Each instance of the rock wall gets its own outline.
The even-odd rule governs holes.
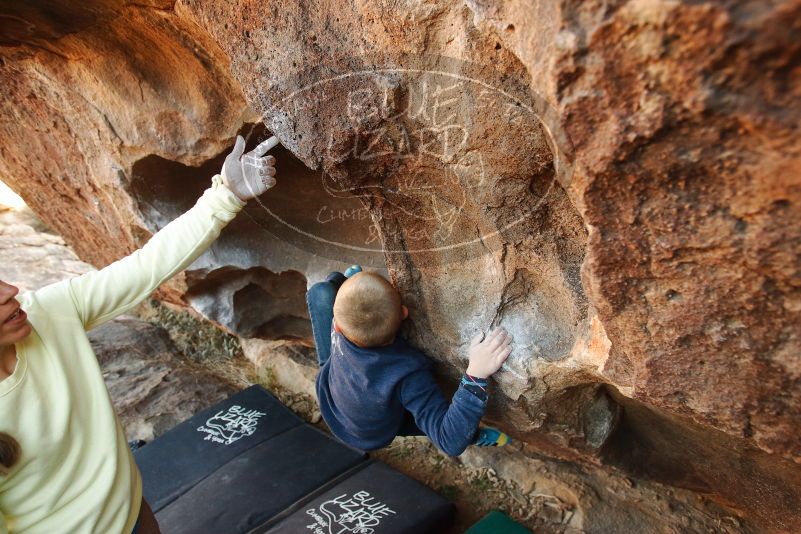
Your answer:
[[[514,334],[516,351],[498,378],[488,418],[525,443],[528,452],[596,465],[706,493],[764,531],[791,532],[801,529],[801,379],[799,329],[801,314],[801,172],[801,150],[795,140],[801,112],[801,45],[797,39],[801,2],[542,2],[453,0],[444,2],[158,1],[129,4],[109,1],[4,4],[0,10],[0,175],[86,260],[101,266],[131,251],[193,203],[218,168],[237,131],[247,135],[251,146],[270,133],[278,136],[279,185],[232,222],[216,245],[175,282],[161,289],[162,298],[188,304],[242,338],[310,340],[303,290],[333,268],[356,262],[388,272],[412,312],[405,334],[437,360],[446,386],[465,366],[465,345],[476,330],[502,325]]]

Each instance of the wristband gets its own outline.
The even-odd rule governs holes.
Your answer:
[[[476,386],[486,393],[486,388],[488,384],[487,380],[474,377],[465,373],[461,380],[461,384],[468,386]]]
[[[470,382],[485,386],[488,384],[488,379],[475,377],[466,373],[464,375]]]
[[[461,387],[483,402],[486,402],[488,398],[487,383],[481,379],[478,379],[469,375],[464,375],[461,380]]]

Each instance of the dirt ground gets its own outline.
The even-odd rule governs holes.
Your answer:
[[[390,446],[373,454],[377,458],[433,489],[454,502],[456,509],[456,522],[450,533],[461,533],[491,510],[501,510],[522,524],[537,532],[580,532],[566,525],[570,521],[573,510],[571,506],[554,496],[534,493],[525,493],[513,482],[499,478],[491,468],[472,468],[465,466],[458,460],[443,455],[425,438],[410,437],[406,438],[396,438]]]

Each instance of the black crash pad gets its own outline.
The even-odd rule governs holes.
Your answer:
[[[260,386],[251,386],[216,405],[199,413],[163,435],[153,442],[135,451],[134,455],[142,475],[144,496],[155,512],[159,511],[198,483],[241,454],[259,444],[290,429],[301,425],[303,421]]]
[[[369,462],[364,468],[300,504],[253,532],[286,533],[328,534],[335,533],[413,534],[440,533],[453,522],[454,505],[427,487],[379,462]]]
[[[246,533],[259,526],[338,476],[364,461],[365,454],[341,444],[310,425],[302,424],[249,449],[227,463],[159,512],[157,516],[162,531],[171,534],[221,534]]]

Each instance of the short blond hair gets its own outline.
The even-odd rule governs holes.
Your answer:
[[[393,341],[404,317],[399,293],[382,275],[372,272],[361,272],[354,275],[342,284],[337,294],[334,305],[334,319],[343,335],[356,344],[362,347],[374,347],[386,345]]]

